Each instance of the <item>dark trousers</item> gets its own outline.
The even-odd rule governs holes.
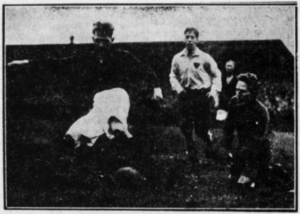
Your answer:
[[[182,132],[186,139],[186,143],[189,154],[190,162],[194,163],[198,162],[198,152],[196,144],[193,138],[193,129],[195,129],[195,134],[199,137],[204,141],[206,147],[205,151],[210,150],[211,144],[210,139],[208,134],[209,128],[210,113],[209,104],[209,100],[207,96],[209,89],[205,89],[197,90],[186,89],[186,93],[179,95],[179,110],[181,118],[180,121],[180,127]]]

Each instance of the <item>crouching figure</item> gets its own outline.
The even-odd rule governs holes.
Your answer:
[[[259,175],[260,178],[266,173],[270,159],[270,142],[267,138],[269,133],[268,129],[269,123],[269,114],[267,109],[260,101],[256,99],[258,88],[258,82],[256,74],[246,73],[245,74],[241,74],[237,77],[236,94],[230,101],[228,115],[224,129],[225,145],[227,148],[231,161],[231,174],[228,176],[237,178],[237,183],[244,184],[249,183],[251,187],[254,187]],[[237,132],[238,138],[238,146],[236,150],[233,150],[232,144],[235,130]]]
[[[64,139],[72,137],[73,143],[75,140],[75,148],[77,148],[84,143],[88,146],[93,146],[100,135],[106,134],[107,138],[112,139],[115,137],[115,133],[120,132],[125,134],[127,138],[131,138],[133,136],[129,133],[128,128],[127,119],[130,107],[130,102],[128,93],[124,89],[118,88],[102,91],[98,93],[94,96],[94,100],[93,107],[88,114],[80,118],[72,124],[68,131],[67,131]]]

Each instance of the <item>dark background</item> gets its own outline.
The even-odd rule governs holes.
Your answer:
[[[272,128],[281,131],[294,131],[294,57],[280,40],[261,40],[259,41],[214,41],[200,42],[198,46],[202,50],[208,53],[214,58],[218,65],[220,70],[224,72],[224,67],[227,60],[232,59],[236,62],[236,74],[247,72],[251,72],[257,74],[261,84],[258,98],[268,107],[271,115],[271,120]],[[72,110],[78,105],[70,98],[65,86],[73,79],[72,75],[77,68],[70,66],[63,68],[50,67],[46,65],[41,64],[37,66],[29,65],[16,66],[8,67],[5,73],[5,85],[6,113],[8,117],[17,117],[27,112],[33,112],[34,117],[43,118],[52,118],[59,119],[72,116]],[[180,42],[152,42],[150,43],[120,43],[114,44],[116,48],[127,50],[147,64],[155,71],[162,89],[164,97],[164,106],[168,106],[170,111],[176,99],[175,93],[171,89],[169,81],[169,73],[173,56],[184,48],[184,44]],[[66,45],[10,45],[6,47],[6,61],[9,62],[14,60],[29,59],[41,59],[67,57],[77,55],[84,55],[93,49],[93,44],[68,44]],[[173,125],[177,122],[169,111],[153,112],[155,114],[160,113],[160,120],[152,121],[157,124]],[[84,96],[84,91],[78,96]]]

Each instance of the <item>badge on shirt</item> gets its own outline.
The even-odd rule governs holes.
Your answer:
[[[194,65],[195,68],[197,69],[200,65],[200,63],[195,62]]]

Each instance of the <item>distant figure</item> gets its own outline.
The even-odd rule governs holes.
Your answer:
[[[269,131],[269,113],[266,107],[259,101],[256,98],[258,91],[258,81],[255,74],[248,73],[244,74],[241,74],[237,77],[236,94],[230,101],[228,115],[224,129],[225,146],[229,152],[229,156],[233,159],[233,163],[230,176],[233,178],[237,176],[238,183],[244,184],[249,182],[254,188],[257,175],[263,176],[264,173],[267,169],[270,158],[270,144],[267,138]],[[238,141],[238,148],[234,151],[232,145],[234,137],[234,132],[237,131]]]
[[[186,48],[173,57],[170,78],[170,82],[173,90],[174,90],[178,93],[179,109],[181,115],[180,126],[181,130],[185,137],[190,161],[192,164],[192,170],[199,165],[198,153],[196,144],[193,138],[193,130],[195,127],[195,133],[205,142],[205,154],[207,158],[211,158],[211,141],[209,135],[210,108],[209,101],[210,97],[214,99],[215,103],[215,107],[217,107],[219,103],[218,97],[222,87],[221,78],[221,73],[214,59],[208,54],[197,48],[199,33],[197,29],[193,28],[187,28],[184,32]]]
[[[235,67],[236,63],[232,60],[230,60],[226,62],[225,69],[225,73],[223,73],[222,78],[222,90],[220,98],[220,104],[219,109],[224,109],[222,110],[228,111],[228,105],[230,100],[236,93],[236,87],[237,81]]]
[[[74,43],[74,36],[71,36],[70,39],[70,45],[73,45]]]

